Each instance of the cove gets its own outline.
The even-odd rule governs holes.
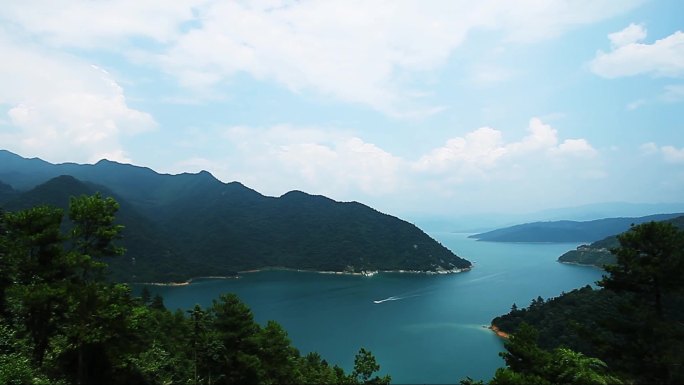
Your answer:
[[[538,296],[549,298],[601,279],[602,271],[596,268],[556,263],[559,255],[576,247],[578,243],[552,244],[498,243],[480,242],[467,238],[468,234],[437,232],[430,235],[460,256],[475,263],[472,271],[450,275],[435,275],[383,273],[371,277],[288,271],[267,271],[243,274],[240,279],[199,279],[186,286],[147,286],[152,293],[162,295],[168,309],[189,309],[197,303],[206,307],[221,293],[234,292],[251,308],[257,321],[263,324],[270,319],[277,320],[287,331],[294,344],[302,354],[317,350],[328,362],[338,364],[348,371],[353,367],[353,357],[361,346],[370,349],[376,357],[384,373],[392,374],[392,383],[456,383],[467,375],[475,379],[489,379],[503,362],[498,356],[504,344],[494,333],[485,328],[495,316],[508,312],[513,302],[522,307]]]

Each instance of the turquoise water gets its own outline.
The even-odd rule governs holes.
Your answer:
[[[283,271],[270,271],[246,274],[240,279],[217,280],[213,279],[198,280],[187,286],[173,287],[150,286],[151,291],[162,295],[168,308],[191,308],[196,303],[206,306],[221,293],[235,292],[251,307],[256,320],[262,324],[273,318],[284,326],[294,344],[303,353],[316,350],[329,362],[338,364],[348,370],[353,367],[353,357],[361,346],[373,352],[382,368],[382,372],[391,374],[395,383],[456,383],[466,376],[478,379],[489,379],[503,362],[497,355],[504,348],[501,340],[485,327],[496,316],[508,312],[513,302],[523,307],[539,295],[546,298],[595,282],[601,277],[601,271],[594,268],[560,264],[556,262],[557,257],[578,244],[515,244],[479,242],[468,239],[466,234],[432,233],[433,237],[460,256],[475,262],[475,268],[469,272],[444,276],[389,273],[369,277],[332,275]]]

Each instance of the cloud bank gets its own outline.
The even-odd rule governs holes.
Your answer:
[[[295,93],[311,92],[349,103],[361,104],[394,117],[412,117],[432,114],[444,107],[427,101],[420,81],[428,72],[440,69],[473,32],[492,31],[505,43],[524,44],[552,38],[578,26],[608,18],[637,6],[642,0],[592,0],[518,1],[514,3],[493,0],[477,1],[389,1],[333,0],[320,2],[272,1],[227,2],[206,0],[144,1],[127,0],[100,2],[80,0],[50,1],[29,0],[6,4],[0,12],[0,18],[34,40],[51,47],[116,52],[133,62],[161,69],[198,97],[214,94],[241,73],[264,82],[273,82]],[[474,83],[486,83],[510,76],[505,69],[488,70],[475,73]]]
[[[608,35],[613,49],[609,52],[598,51],[590,66],[591,70],[597,75],[607,78],[616,78],[646,74],[658,77],[684,77],[684,33],[677,31],[667,37],[657,40],[651,44],[641,43],[647,37],[647,30],[641,25],[631,24],[623,30]]]
[[[122,161],[130,161],[121,143],[121,138],[155,128],[156,123],[150,114],[129,107],[122,88],[106,71],[72,56],[13,41],[0,30],[0,51],[5,57],[13,60],[0,60],[0,106],[5,106],[5,120],[0,126],[0,142],[9,149],[32,156],[38,155],[52,161],[95,161],[105,158]]]

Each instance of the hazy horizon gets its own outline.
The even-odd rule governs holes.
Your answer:
[[[419,207],[413,207],[407,210],[395,212],[383,211],[384,213],[396,216],[418,225],[426,231],[450,231],[477,232],[512,225],[530,222],[564,220],[585,221],[613,217],[638,217],[656,214],[675,213],[684,213],[684,201],[679,202],[657,203],[631,202],[596,202],[583,205],[554,207],[532,211],[509,211],[495,212],[491,211],[471,212],[463,211],[455,213],[421,211]],[[356,201],[378,209],[367,202],[352,199],[346,201]],[[160,174],[173,175],[179,175],[172,173],[161,173],[151,168],[149,169]],[[240,181],[220,181],[224,183],[237,182],[244,184]],[[127,163],[117,162],[138,167],[143,166]],[[280,196],[264,194],[260,191],[254,190],[264,195],[276,197]],[[310,192],[299,189],[292,189],[305,192],[311,194]],[[34,156],[34,159],[43,159]],[[248,188],[252,186],[244,185]]]
[[[208,171],[224,182],[238,181],[268,196],[279,196],[292,189],[323,195],[339,201],[358,201],[384,212],[403,217],[536,213],[551,209],[609,202],[658,204],[679,203],[684,195],[684,36],[684,3],[676,0],[468,2],[442,1],[371,2],[355,1],[297,2],[272,0],[241,3],[200,0],[165,2],[92,2],[71,0],[61,2],[27,1],[8,4],[0,9],[0,81],[0,140],[4,148],[25,157],[38,157],[50,162],[94,163],[104,158],[169,173]]]

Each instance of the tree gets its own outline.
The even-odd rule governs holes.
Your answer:
[[[62,210],[46,206],[39,206],[15,213],[9,213],[4,216],[5,233],[3,237],[6,243],[3,260],[8,270],[2,274],[17,282],[10,290],[15,291],[13,296],[20,299],[12,310],[14,316],[22,319],[26,332],[30,337],[33,344],[33,358],[41,365],[50,339],[57,329],[57,323],[63,316],[66,304],[65,297],[65,290],[62,280],[68,274],[65,266],[62,245],[63,238],[60,232],[60,226],[63,215]]]
[[[140,299],[143,305],[149,305],[151,302],[152,297],[149,289],[146,285],[142,290],[141,292]]]
[[[30,284],[38,282],[52,282],[63,278],[64,268],[62,259],[63,254],[62,243],[64,239],[60,231],[63,214],[61,209],[45,206],[40,206],[14,213],[9,213],[4,216],[5,235],[6,249],[5,254],[7,264],[14,266],[17,281],[23,284]]]
[[[166,310],[166,308],[163,301],[163,297],[159,294],[155,294],[150,303],[149,306],[151,309],[160,310]]]
[[[616,265],[606,267],[608,274],[598,284],[629,299],[629,305],[621,307],[621,318],[631,321],[633,325],[627,334],[625,330],[615,330],[623,336],[624,345],[621,350],[623,357],[629,364],[638,381],[645,382],[681,383],[684,379],[684,372],[680,363],[684,361],[684,351],[681,347],[681,340],[684,336],[684,315],[682,308],[684,281],[684,234],[669,222],[650,222],[635,226],[618,237],[619,247],[611,251],[618,257]],[[611,323],[609,328],[616,328]]]
[[[97,192],[95,195],[89,196],[72,197],[70,200],[69,217],[73,223],[70,236],[71,248],[69,255],[73,266],[79,274],[79,278],[84,281],[94,278],[101,279],[100,274],[106,265],[95,259],[122,255],[125,251],[123,247],[118,246],[113,242],[120,237],[123,226],[114,224],[115,215],[119,207],[118,203],[111,197],[104,198]],[[95,278],[90,276],[95,273]]]
[[[258,356],[259,348],[258,334],[260,330],[259,325],[255,323],[250,309],[233,293],[221,295],[218,300],[214,300],[209,312],[211,317],[211,326],[214,330],[216,338],[226,350],[217,365],[217,369],[225,376],[220,383],[260,383],[263,375],[260,361]]]
[[[506,351],[499,354],[504,360],[509,368],[516,372],[534,373],[549,360],[548,353],[537,346],[538,337],[538,331],[528,324],[523,322],[519,327],[516,333],[503,343]]]
[[[286,384],[301,383],[302,379],[297,367],[297,359],[299,355],[298,351],[292,347],[286,331],[277,322],[270,320],[260,333],[260,358],[266,379],[271,383],[278,384]]]
[[[382,377],[376,376],[372,378],[371,377],[374,373],[380,370],[380,367],[372,353],[364,348],[361,348],[355,357],[354,364],[354,369],[351,375],[351,381],[356,384],[389,384],[392,378],[388,375]]]
[[[116,290],[107,290],[101,280],[101,273],[106,265],[97,259],[124,254],[124,249],[114,244],[114,240],[120,237],[123,226],[113,224],[119,205],[112,197],[104,198],[98,193],[90,196],[71,197],[69,208],[69,218],[72,222],[69,240],[72,248],[67,254],[68,263],[73,274],[70,283],[70,305],[68,315],[72,323],[66,331],[69,350],[76,352],[76,382],[81,385],[94,375],[102,375],[101,370],[96,370],[90,365],[95,364],[102,365],[103,358],[97,355],[115,335],[115,331],[119,330],[124,324],[127,310],[131,305],[128,289],[123,287],[112,287]]]
[[[665,222],[650,222],[634,226],[628,231],[618,236],[620,246],[612,252],[617,255],[617,264],[605,267],[610,276],[605,276],[598,284],[609,290],[632,292],[650,299],[655,314],[660,320],[664,320],[663,297],[668,291],[681,289],[684,270],[684,233],[680,232],[673,224]]]
[[[206,327],[205,322],[206,314],[202,309],[200,305],[196,304],[192,310],[188,310],[187,312],[190,316],[190,320],[192,324],[192,345],[193,351],[194,371],[193,376],[195,385],[199,383],[198,365],[198,352],[203,344],[203,338],[206,332]]]
[[[15,265],[10,259],[9,248],[7,237],[6,213],[0,207],[0,320],[8,315],[8,311],[6,301],[6,290],[11,286],[14,281],[14,274],[13,270]]]
[[[596,385],[619,384],[622,382],[617,378],[607,373],[607,365],[600,359],[586,356],[579,352],[564,348],[558,348],[553,351],[548,371],[556,383],[575,385]]]
[[[594,385],[621,384],[620,380],[608,373],[606,364],[600,360],[566,348],[558,348],[550,352],[537,347],[538,332],[527,323],[522,323],[517,331],[504,345],[507,351],[500,354],[506,362],[507,367],[498,369],[489,385],[547,385],[556,384],[579,385],[587,384]]]
[[[310,352],[305,356],[299,359],[298,369],[302,376],[301,379],[301,383],[310,384],[338,384],[350,382],[342,369],[338,366],[330,367],[326,361],[322,359],[318,353],[314,352]]]

